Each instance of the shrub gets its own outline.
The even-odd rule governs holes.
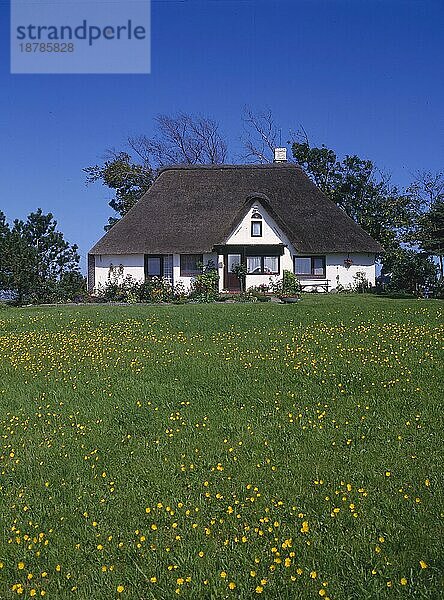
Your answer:
[[[184,285],[183,282],[179,282],[173,287],[172,292],[172,299],[173,303],[178,304],[183,304],[187,303],[189,298],[189,294],[186,290]]]
[[[173,289],[170,279],[163,277],[153,277],[140,284],[139,283],[137,293],[139,302],[150,303],[170,302],[173,298]]]
[[[365,293],[369,292],[371,287],[370,283],[367,278],[365,272],[359,271],[353,276],[354,282],[354,291],[361,293]]]
[[[196,276],[192,281],[190,297],[196,301],[206,303],[213,302],[219,298],[219,293],[218,289],[219,277],[218,273],[213,262],[209,261],[204,267],[202,264],[202,273]]]
[[[105,284],[99,284],[97,294],[101,298],[109,302],[128,302],[128,296],[137,284],[134,279],[130,276],[125,277],[121,282],[118,277],[110,276]]]
[[[270,277],[270,283],[269,287],[273,293],[280,297],[299,296],[302,290],[301,285],[298,278],[290,271],[284,270],[283,274],[283,278],[278,280],[274,280]]]
[[[444,299],[444,278],[440,278],[435,285],[432,290],[432,296],[435,298],[440,299]]]
[[[236,302],[242,303],[251,302],[255,302],[257,301],[257,297],[250,292],[248,291],[244,291],[246,292],[241,292],[241,293],[234,296],[235,303]]]

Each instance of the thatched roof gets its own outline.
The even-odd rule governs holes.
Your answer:
[[[285,162],[263,165],[175,166],[163,169],[150,189],[132,209],[97,242],[90,254],[139,254],[200,253],[211,252],[214,246],[223,244],[256,199],[263,205],[295,247],[300,253],[365,252],[378,253],[382,251],[381,246],[321,192],[304,173],[300,167]]]

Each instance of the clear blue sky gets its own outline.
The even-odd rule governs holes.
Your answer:
[[[374,160],[378,166],[391,173],[394,184],[407,185],[416,169],[444,169],[444,35],[444,0],[152,0],[152,73],[148,75],[9,75],[9,5],[0,0],[0,207],[11,221],[39,207],[54,214],[68,241],[78,243],[83,259],[92,245],[103,233],[103,226],[112,210],[106,205],[111,196],[100,184],[86,189],[82,168],[102,161],[107,148],[123,149],[128,135],[153,133],[153,117],[159,113],[191,112],[208,114],[219,121],[234,156],[240,151],[241,115],[244,104],[256,109],[271,108],[284,133],[302,124],[315,144],[325,143],[340,154],[353,153]]]

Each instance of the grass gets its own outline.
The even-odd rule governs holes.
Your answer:
[[[438,598],[442,593],[442,456],[443,319],[442,302],[310,295],[297,305],[266,304],[109,307],[105,306],[11,309],[0,311],[0,598],[31,597],[92,599],[251,598],[291,599]]]

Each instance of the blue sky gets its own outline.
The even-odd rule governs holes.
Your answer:
[[[111,194],[99,185],[87,188],[82,168],[102,161],[107,148],[124,149],[128,135],[153,134],[153,117],[160,113],[172,114],[179,111],[208,114],[219,121],[234,157],[240,153],[241,113],[246,104],[257,110],[270,107],[284,134],[303,125],[314,144],[324,143],[341,154],[352,153],[374,160],[379,167],[392,174],[393,184],[407,185],[416,169],[444,169],[444,103],[443,52],[444,4],[441,0],[152,0],[152,73],[148,75],[10,75],[9,70],[9,5],[0,0],[0,160],[1,192],[0,207],[11,221],[39,207],[55,216],[67,239],[80,245],[83,269],[86,252],[103,232],[103,226],[112,212],[107,205]]]

